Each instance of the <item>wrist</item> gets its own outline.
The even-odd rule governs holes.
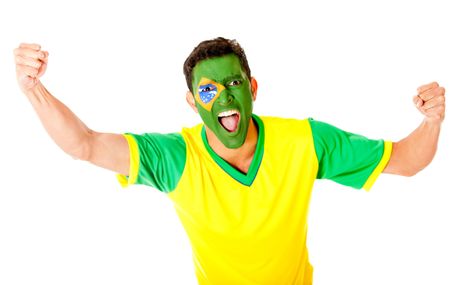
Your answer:
[[[39,81],[32,87],[27,90],[24,91],[24,92],[26,96],[33,106],[39,105],[46,104],[48,103],[49,93],[43,84]]]
[[[37,82],[33,87],[26,89],[23,90],[23,93],[28,97],[33,96],[37,96],[35,95],[41,93],[44,88],[44,87],[40,81],[41,80],[37,80]]]
[[[443,118],[433,117],[425,117],[423,121],[423,125],[424,125],[431,128],[440,128],[441,125],[443,121]]]

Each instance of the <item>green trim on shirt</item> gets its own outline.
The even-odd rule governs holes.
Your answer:
[[[383,140],[371,140],[363,136],[341,130],[331,125],[322,122],[309,119],[313,136],[315,149],[319,165],[319,169],[317,175],[317,179],[328,179],[344,185],[359,189],[363,187],[379,164],[383,156],[385,144]]]
[[[258,131],[258,137],[257,144],[253,159],[250,166],[247,174],[241,172],[235,168],[215,153],[213,149],[209,145],[207,140],[205,127],[203,127],[201,132],[202,138],[204,145],[208,152],[217,164],[227,173],[233,178],[242,184],[249,186],[252,184],[256,176],[262,160],[264,151],[264,125],[262,121],[258,116],[253,114],[252,118],[256,124]]]

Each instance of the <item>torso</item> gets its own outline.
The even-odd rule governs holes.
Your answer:
[[[185,169],[176,189],[169,194],[191,241],[198,280],[202,284],[308,284],[312,274],[306,247],[306,228],[307,214],[310,195],[317,172],[318,166],[308,121],[286,120],[263,118],[264,123],[263,140],[256,150],[252,162],[247,161],[245,165],[246,175],[235,173],[224,164],[216,161],[210,154],[201,138],[201,126],[191,129],[183,130],[182,134],[187,146],[187,157]]]

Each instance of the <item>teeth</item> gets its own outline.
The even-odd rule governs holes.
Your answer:
[[[238,111],[236,110],[227,110],[229,111],[225,111],[218,114],[219,117],[225,117],[230,116],[236,114],[238,114]]]

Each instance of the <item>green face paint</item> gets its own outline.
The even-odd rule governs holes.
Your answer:
[[[195,67],[193,71],[193,88],[195,101],[200,115],[205,124],[218,138],[227,148],[238,148],[244,144],[246,138],[252,114],[253,103],[250,80],[242,69],[239,59],[236,55],[230,54],[201,61]]]

